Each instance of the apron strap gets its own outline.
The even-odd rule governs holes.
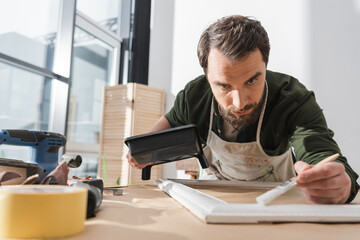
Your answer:
[[[210,115],[209,128],[208,132],[209,134],[212,130],[213,116],[214,110],[213,112],[214,102],[214,96],[212,99],[211,106]]]
[[[262,109],[259,119],[258,125],[257,127],[256,140],[259,144],[260,142],[260,138],[261,128],[263,120],[263,118],[265,111],[267,103],[268,95],[268,87],[266,79],[265,82],[265,89],[266,87],[265,94],[265,99]]]

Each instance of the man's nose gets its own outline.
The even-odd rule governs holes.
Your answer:
[[[232,95],[233,101],[233,105],[238,109],[242,109],[246,106],[248,102],[248,98],[247,98],[246,94],[242,93],[239,91],[234,91]]]

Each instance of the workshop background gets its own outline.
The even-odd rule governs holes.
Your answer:
[[[0,5],[0,129],[32,129],[47,130],[66,134],[68,142],[64,153],[83,155],[83,166],[70,174],[96,176],[99,156],[99,136],[101,127],[103,87],[135,82],[166,90],[166,112],[171,108],[176,94],[189,81],[203,73],[198,63],[196,49],[200,35],[207,26],[219,18],[234,14],[252,16],[261,21],[269,35],[271,47],[268,69],[289,74],[297,78],[309,88],[315,91],[316,97],[327,118],[329,127],[335,132],[335,139],[355,171],[360,173],[360,163],[357,152],[360,130],[358,126],[360,95],[360,70],[359,66],[360,46],[360,0],[168,0],[1,0]],[[0,157],[27,160],[29,149],[0,145]],[[182,171],[176,170],[175,162],[163,166],[163,177],[186,177]]]

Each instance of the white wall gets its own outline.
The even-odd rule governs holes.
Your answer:
[[[320,106],[324,108],[324,112],[328,120],[329,127],[335,131],[335,138],[342,149],[344,155],[348,156],[349,162],[356,171],[360,173],[360,162],[356,158],[356,145],[357,137],[360,133],[356,123],[357,119],[360,115],[360,110],[355,104],[360,102],[357,93],[360,89],[359,47],[360,37],[360,0],[270,0],[163,0],[154,0],[153,22],[151,34],[149,84],[151,86],[164,88],[168,94],[166,110],[170,109],[173,103],[174,96],[184,87],[187,82],[202,74],[202,70],[199,65],[196,53],[197,44],[202,31],[211,23],[224,16],[235,14],[253,16],[262,23],[269,35],[271,47],[268,69],[289,74],[297,78],[310,89],[314,89]],[[165,169],[165,174],[173,175],[174,169]]]
[[[348,157],[348,161],[358,174],[360,173],[360,161],[358,152],[360,131],[359,127],[360,109],[359,105],[360,101],[360,9],[360,0],[344,0],[340,1],[332,0],[317,0],[315,1],[309,1],[309,13],[311,25],[308,26],[308,30],[311,44],[308,49],[304,49],[310,53],[309,61],[311,62],[310,70],[311,74],[311,82],[315,92],[319,105],[324,109],[324,113],[327,118],[329,127],[335,132],[335,139],[338,143],[344,155]]]

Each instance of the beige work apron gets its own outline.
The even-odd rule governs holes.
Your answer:
[[[288,180],[295,175],[292,158],[291,149],[278,156],[270,156],[266,154],[261,145],[260,140],[261,127],[266,106],[268,92],[266,84],[266,98],[260,116],[257,128],[256,141],[244,143],[232,142],[224,141],[211,130],[213,118],[213,99],[210,114],[210,121],[207,142],[207,147],[203,150],[210,166],[208,169],[201,169],[199,179],[216,179],[240,181],[256,181],[279,182]]]

